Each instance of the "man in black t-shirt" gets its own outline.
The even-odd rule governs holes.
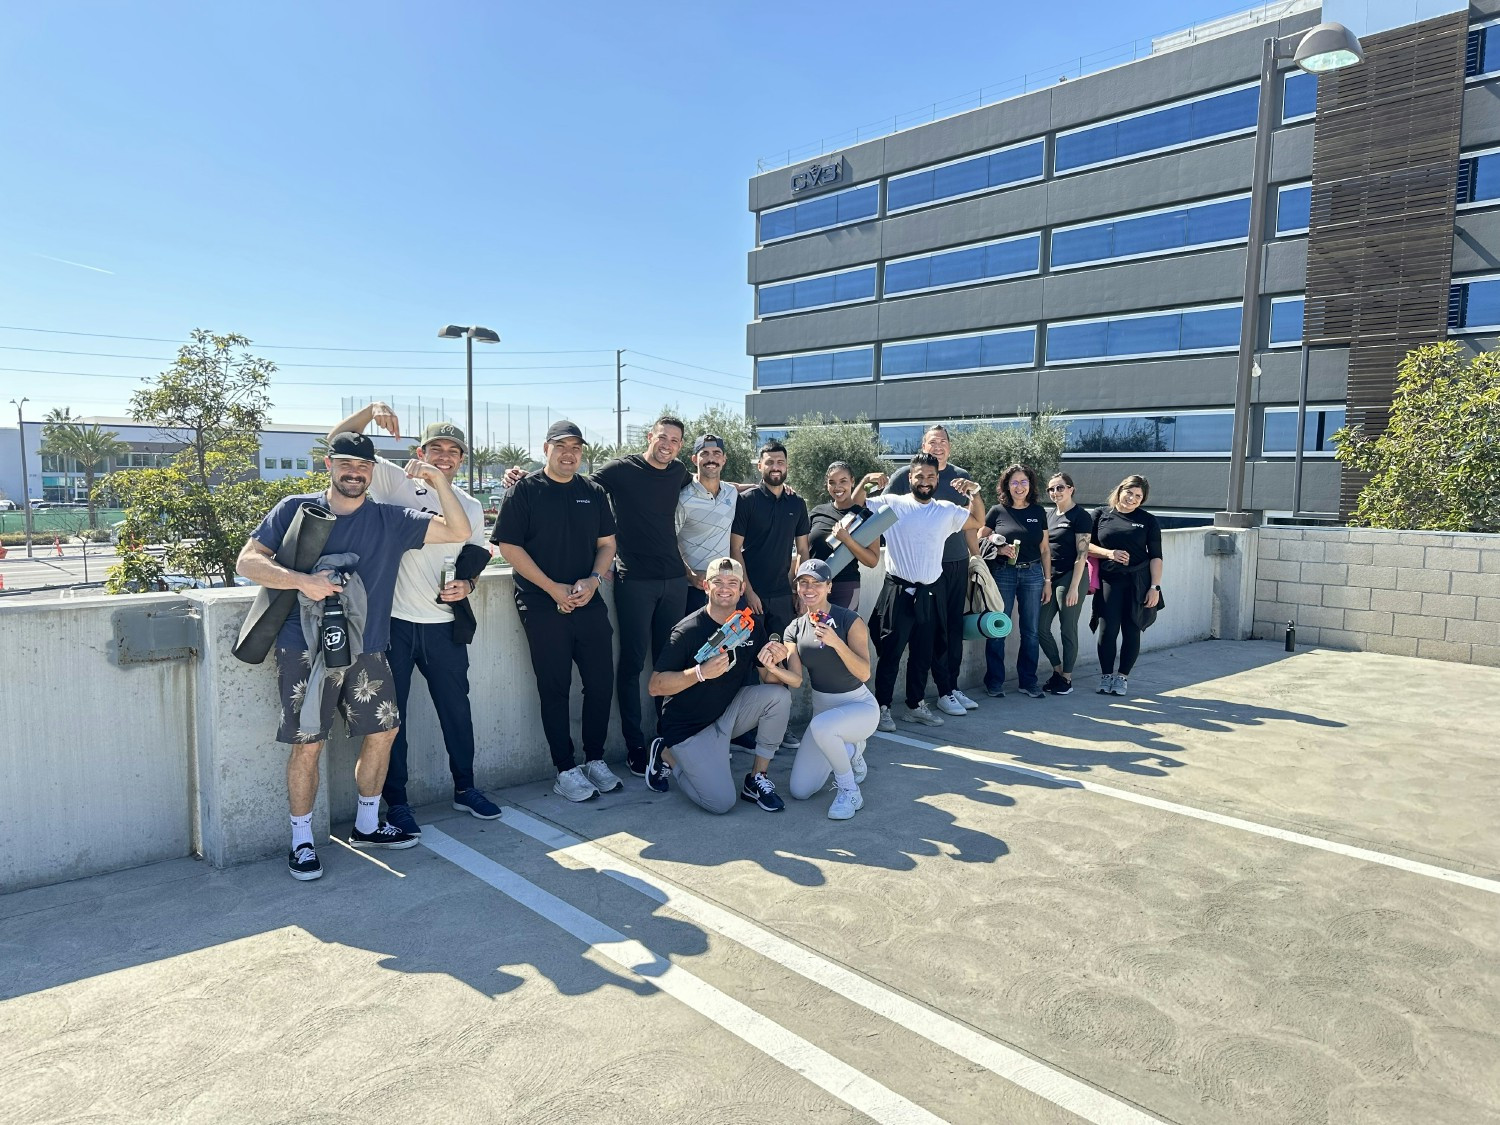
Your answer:
[[[653,697],[664,699],[659,725],[660,735],[651,743],[646,782],[654,792],[666,793],[675,775],[684,794],[707,811],[721,815],[734,807],[736,793],[730,760],[730,739],[756,728],[758,733],[754,766],[739,790],[739,797],[771,812],[785,807],[766,773],[784,734],[790,711],[790,673],[780,666],[789,652],[784,644],[769,640],[763,623],[757,619],[749,641],[700,663],[697,658],[705,643],[734,615],[743,591],[743,569],[734,559],[720,558],[707,567],[708,605],[679,622],[658,659],[648,687]]]
[[[528,642],[540,701],[543,727],[558,778],[553,790],[570,801],[583,801],[623,786],[602,759],[610,712],[612,632],[606,608],[597,592],[615,554],[615,521],[603,489],[578,472],[585,443],[579,427],[568,421],[557,421],[548,429],[544,446],[545,467],[519,480],[507,495],[491,538],[515,573],[515,599]],[[577,664],[583,689],[582,734],[585,763],[577,767],[570,733],[569,706],[573,664]]]
[[[764,614],[767,631],[779,636],[796,616],[790,578],[792,553],[795,546],[797,566],[810,557],[809,542],[810,523],[805,500],[786,491],[787,453],[784,444],[773,440],[762,445],[757,461],[762,483],[739,496],[730,537],[731,557],[744,566],[746,582],[745,595],[752,611]]]

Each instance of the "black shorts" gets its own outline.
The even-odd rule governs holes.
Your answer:
[[[289,744],[306,744],[326,741],[331,728],[336,707],[342,714],[349,733],[358,737],[397,729],[401,723],[393,676],[385,652],[363,653],[353,658],[349,667],[328,671],[323,682],[316,731],[298,729],[309,673],[308,654],[303,650],[277,648],[278,689],[281,706],[281,719],[276,741]]]

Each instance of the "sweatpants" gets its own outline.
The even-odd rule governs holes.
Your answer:
[[[575,768],[574,744],[571,737],[569,711],[573,666],[578,666],[583,694],[581,734],[586,761],[602,759],[608,730],[612,688],[612,630],[604,603],[598,594],[586,605],[569,613],[558,613],[553,602],[540,594],[532,609],[518,601],[518,610],[528,641],[538,692],[542,723],[554,767],[560,772]]]
[[[641,701],[641,675],[649,656],[652,666],[665,646],[675,625],[683,619],[688,585],[685,574],[667,579],[644,579],[618,573],[615,582],[615,606],[619,632],[619,655],[615,678],[615,693],[618,698],[622,737],[627,749],[644,748],[649,740],[643,728]]]
[[[795,799],[806,800],[821,790],[831,774],[849,771],[854,746],[874,733],[879,719],[879,707],[869,689],[862,685],[850,691],[841,693],[823,693],[812,690],[813,716],[794,759],[788,789]]]
[[[475,744],[469,693],[469,646],[453,641],[453,622],[415,623],[392,617],[390,647],[387,652],[401,723],[392,751],[382,794],[388,806],[409,804],[406,788],[408,777],[407,707],[414,668],[423,673],[442,731],[455,793],[474,787]]]
[[[1061,667],[1065,675],[1071,677],[1078,655],[1078,622],[1082,611],[1089,600],[1088,593],[1081,593],[1077,604],[1069,608],[1065,603],[1072,576],[1070,572],[1059,580],[1055,577],[1052,588],[1052,597],[1041,606],[1039,621],[1039,645],[1054,668]],[[1051,627],[1054,620],[1060,620],[1061,654],[1052,635]]]
[[[924,699],[934,643],[936,606],[933,586],[900,584],[889,602],[890,620],[875,624],[877,657],[874,694],[880,706],[890,706],[893,700],[898,670],[902,655],[906,652],[906,704],[914,708]],[[918,599],[926,603],[919,606]]]
[[[671,777],[687,797],[710,813],[723,814],[734,808],[741,787],[736,782],[731,769],[730,739],[753,729],[758,729],[755,754],[766,759],[773,758],[785,734],[791,706],[790,693],[785,686],[771,684],[755,684],[740,689],[717,721],[696,734],[670,747],[675,764]]]
[[[968,583],[968,556],[962,559],[943,561],[941,577],[933,585],[935,605],[931,674],[939,696],[948,695],[956,689],[960,675],[963,655],[964,606]]]

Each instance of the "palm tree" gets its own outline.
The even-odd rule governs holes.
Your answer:
[[[523,447],[513,444],[506,444],[493,451],[495,460],[490,463],[497,465],[526,467],[532,460],[531,454]]]
[[[501,450],[491,446],[476,446],[469,452],[469,459],[474,468],[477,477],[482,481],[486,475],[485,471],[488,467],[505,464],[504,459],[500,456]]]
[[[86,426],[76,419],[67,408],[51,411],[44,422],[41,452],[75,462],[84,474],[87,497],[89,528],[97,528],[97,499],[95,495],[95,478],[100,469],[107,468],[110,461],[128,455],[132,447],[120,440],[117,432],[104,430],[96,424]]]

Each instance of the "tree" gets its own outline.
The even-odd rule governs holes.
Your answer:
[[[850,421],[817,413],[792,420],[785,443],[788,452],[789,480],[795,490],[806,499],[810,507],[826,500],[825,478],[828,466],[835,461],[844,461],[850,464],[856,482],[868,472],[888,471],[892,466],[881,458],[885,450],[874,427],[863,414]]]
[[[100,498],[95,487],[96,475],[112,460],[129,455],[130,445],[120,440],[117,432],[103,430],[97,423],[85,426],[65,409],[61,411],[53,410],[43,422],[41,453],[77,463],[83,472],[88,506],[87,522],[90,529],[97,529],[97,506]]]
[[[533,460],[529,451],[518,445],[509,443],[499,447],[493,451],[494,460],[490,463],[507,467],[516,466],[527,467]]]
[[[492,466],[499,466],[510,467],[499,454],[501,449],[491,446],[481,445],[471,448],[468,458],[474,468],[476,478],[481,484],[486,475],[486,469]]]
[[[1458,341],[1445,341],[1414,348],[1401,362],[1386,429],[1372,435],[1361,425],[1347,426],[1333,435],[1338,460],[1349,470],[1368,475],[1349,523],[1359,526],[1494,533],[1500,531],[1500,352],[1486,352],[1467,359]]]
[[[755,429],[742,414],[725,406],[712,406],[693,416],[674,405],[663,405],[657,416],[671,415],[682,419],[685,425],[683,445],[677,456],[692,472],[694,468],[691,461],[693,443],[701,434],[710,433],[718,435],[725,443],[726,463],[721,476],[725,481],[745,482],[757,479],[754,471],[755,455]],[[616,455],[639,452],[643,450],[621,447]]]
[[[1001,474],[1010,464],[1022,464],[1032,469],[1039,481],[1044,482],[1058,470],[1066,440],[1066,429],[1053,411],[1045,409],[1034,415],[1021,415],[1000,424],[955,422],[949,426],[951,443],[950,460],[968,471],[981,485],[981,493],[987,504],[994,502]]]

